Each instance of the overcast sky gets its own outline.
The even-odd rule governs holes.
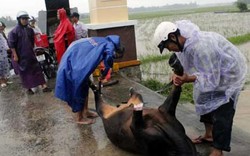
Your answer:
[[[46,10],[45,8],[45,4],[44,0],[1,0],[0,11],[0,17],[5,16],[10,16],[14,19],[18,11],[22,10],[26,10],[30,15],[37,17],[38,15],[38,11],[42,10]],[[136,7],[145,6],[145,7],[152,6],[160,6],[168,4],[173,4],[177,3],[181,4],[185,3],[196,2],[199,4],[204,5],[202,4],[222,3],[233,2],[237,0],[127,0],[128,2],[128,7],[132,7],[132,8]],[[81,13],[90,11],[89,10],[88,4],[88,0],[69,0],[70,2],[70,7],[77,7],[79,12]],[[1,2],[4,1],[6,2]]]

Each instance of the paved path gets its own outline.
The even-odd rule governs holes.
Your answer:
[[[249,156],[250,148],[250,123],[249,125],[250,117],[250,89],[246,88],[240,95],[234,123],[232,137],[232,151],[229,153],[225,153],[225,156],[234,156],[238,155],[243,156]],[[117,76],[119,77],[115,77],[121,81],[117,86],[108,88],[104,91],[105,98],[112,103],[118,103],[126,100],[126,93],[129,87],[133,87],[141,93],[148,107],[157,107],[162,104],[165,99],[166,98],[141,85],[135,82],[123,77]],[[199,121],[199,117],[195,113],[194,104],[179,104],[177,107],[177,117],[185,127],[187,135],[193,138],[194,137],[203,134],[204,130],[204,126]],[[205,156],[209,155],[209,152],[211,148],[209,144],[205,145],[197,145],[197,150],[201,156]]]
[[[95,124],[87,126],[85,125],[79,125],[74,122],[74,115],[65,103],[55,98],[53,93],[43,93],[39,90],[35,95],[28,96],[22,88],[18,77],[13,78],[14,83],[0,92],[0,155],[7,156],[84,156],[133,156],[133,154],[123,151],[118,148],[109,141],[104,130],[100,118],[98,118]],[[250,90],[246,88],[242,93],[240,97],[234,123],[232,139],[232,152],[224,154],[227,156],[249,156],[250,150],[250,135],[249,131],[250,127],[249,123],[250,119],[250,105],[249,100],[250,94]],[[137,83],[119,75],[113,77],[119,80],[118,84],[111,87],[107,87],[102,90],[106,101],[114,105],[127,100],[129,87],[134,87],[137,91],[141,93],[148,107],[157,107],[162,104],[166,98]],[[184,124],[187,134],[191,137],[196,136],[203,133],[204,127],[199,121],[199,117],[194,114],[194,105],[190,104],[179,104],[177,108],[177,118]],[[207,156],[210,149],[210,145],[198,145],[197,149],[201,156]],[[90,107],[94,109],[93,95],[90,91]],[[54,87],[54,79],[49,82],[50,86]]]
[[[244,156],[249,156],[250,148],[250,123],[249,125],[250,117],[250,89],[248,89],[241,92],[235,114],[233,128],[232,136],[231,151],[230,153],[225,152],[224,156],[237,156],[235,155]],[[204,128],[203,124],[199,122],[199,117],[194,115],[192,115],[192,116],[189,123],[188,119],[182,116],[179,116],[179,118],[186,127],[187,134],[191,137],[194,137],[200,135],[198,134],[203,134],[204,130]],[[194,113],[194,106],[190,104],[185,104],[180,107],[181,111],[185,110],[188,113]],[[209,149],[207,146],[199,145],[197,147],[199,151],[202,151],[205,156],[205,154],[209,155],[207,150]],[[195,120],[197,121],[192,121]]]
[[[239,127],[243,131],[250,134],[250,123],[249,125],[250,117],[250,89],[245,89],[247,90],[242,91],[240,95],[236,111],[236,114],[234,120],[234,125],[235,127]]]

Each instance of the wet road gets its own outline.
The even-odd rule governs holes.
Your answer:
[[[100,119],[101,118],[97,118],[96,123],[91,125],[79,125],[74,122],[74,115],[65,103],[55,98],[53,93],[43,93],[38,89],[36,95],[27,95],[21,85],[18,77],[14,77],[12,80],[14,83],[1,90],[0,95],[0,156],[85,156],[135,156],[132,154],[121,150],[109,142]],[[116,104],[127,100],[129,87],[133,87],[141,93],[147,106],[152,107],[157,107],[164,101],[164,97],[161,96],[135,82],[118,75],[114,77],[120,81],[117,85],[110,87],[103,88],[103,93],[106,101],[111,103]],[[194,112],[193,105],[189,104],[179,104],[177,108],[177,117],[184,125],[189,136],[194,136],[198,134],[202,134],[203,128]],[[236,154],[242,156],[249,156],[250,148],[250,134],[236,126],[234,126],[232,141],[232,152],[224,155],[229,156],[235,156]],[[197,149],[201,156],[206,156],[211,148],[210,145],[198,145]],[[90,108],[94,109],[93,95],[90,91]],[[54,80],[49,80],[49,86],[54,87]]]
[[[24,89],[22,89],[18,78],[13,78],[14,83],[3,89],[0,93],[0,156],[34,156],[32,155],[40,156],[91,156],[97,156],[101,155],[103,156],[118,155],[123,156],[131,155],[118,149],[109,142],[104,131],[100,118],[97,119],[96,123],[90,126],[74,124],[74,117],[67,105],[54,97],[53,93],[43,93],[39,90],[35,95],[27,95]],[[53,79],[49,86],[54,85]],[[93,99],[90,99],[90,104],[93,103]]]

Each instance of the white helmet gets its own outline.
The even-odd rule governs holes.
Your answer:
[[[25,11],[20,11],[18,12],[16,17],[18,18],[16,19],[23,18],[30,18],[28,13]]]
[[[162,53],[162,52],[164,48],[165,47],[160,47],[158,46],[163,42],[168,40],[168,36],[169,34],[177,31],[177,27],[174,23],[165,21],[165,22],[160,23],[157,27],[154,34],[154,40],[155,44],[159,47],[158,48],[160,48],[160,52]]]

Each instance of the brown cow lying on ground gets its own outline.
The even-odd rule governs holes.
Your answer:
[[[119,107],[115,107],[105,103],[97,87],[93,85],[90,85],[94,93],[95,97],[96,108],[97,112],[102,119],[106,133],[111,142],[117,146],[125,150],[143,155],[154,156],[196,156],[197,154],[195,146],[193,145],[191,141],[186,135],[184,128],[181,123],[177,120],[175,114],[176,108],[181,92],[181,87],[174,86],[170,94],[162,105],[158,107],[158,109],[142,107],[143,105],[143,99],[141,95],[131,88],[130,91],[130,97],[127,104],[123,104]]]

